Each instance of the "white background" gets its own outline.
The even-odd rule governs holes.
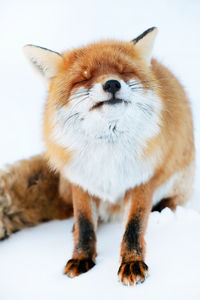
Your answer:
[[[179,208],[175,214],[167,209],[161,214],[155,213],[151,214],[146,237],[147,243],[147,262],[150,268],[150,277],[143,285],[135,287],[123,287],[117,280],[116,274],[118,268],[119,248],[122,228],[120,224],[105,224],[98,231],[98,253],[97,266],[87,274],[73,280],[62,275],[63,268],[72,251],[72,239],[71,230],[73,220],[52,222],[20,232],[0,244],[0,300],[25,299],[129,299],[190,299],[195,300],[200,299],[199,277],[200,259],[200,185],[200,78],[199,74],[200,66],[200,1],[196,0],[145,0],[103,0],[99,1],[85,0],[55,0],[15,1],[7,0],[0,3],[0,158],[0,166],[39,153],[44,149],[41,132],[42,116],[46,93],[43,83],[32,71],[23,56],[22,46],[29,43],[39,45],[57,51],[61,51],[101,39],[112,38],[131,40],[148,28],[154,26],[160,28],[154,50],[154,56],[170,68],[181,80],[190,98],[194,119],[197,156],[197,173],[194,189],[194,195],[187,208]]]

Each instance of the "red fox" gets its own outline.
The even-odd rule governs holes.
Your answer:
[[[121,259],[118,274],[119,280],[126,285],[133,285],[144,281],[148,272],[148,267],[145,262],[145,243],[144,236],[149,215],[152,210],[161,211],[165,206],[175,210],[177,205],[185,204],[191,193],[194,169],[194,156],[193,127],[190,106],[182,86],[169,70],[152,57],[152,49],[158,28],[152,27],[130,42],[110,40],[95,43],[60,54],[44,48],[32,45],[25,45],[24,51],[35,70],[45,79],[49,88],[44,114],[43,133],[46,149],[45,153],[29,160],[20,162],[1,173],[0,188],[0,237],[4,238],[16,230],[55,218],[62,219],[74,215],[74,248],[72,257],[65,266],[64,273],[70,277],[75,277],[94,267],[96,255],[96,232],[99,221],[107,221],[123,217],[125,222],[120,255]]]

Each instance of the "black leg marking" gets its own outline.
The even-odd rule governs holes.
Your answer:
[[[94,253],[95,249],[95,245],[96,239],[94,230],[93,225],[88,219],[88,218],[83,215],[80,215],[78,219],[79,233],[79,238],[77,246],[76,244],[76,249],[79,253],[80,250],[82,250],[88,254],[88,257],[91,257]]]
[[[156,211],[161,212],[164,208],[169,207],[170,209],[172,205],[171,204],[172,199],[168,198],[164,198],[166,199],[163,199],[155,205],[153,206],[152,211],[152,212]]]
[[[129,251],[136,250],[137,254],[141,254],[142,252],[141,248],[139,244],[140,225],[139,219],[137,217],[133,217],[129,222],[127,226],[126,230],[124,234],[124,241],[126,244],[127,250]]]

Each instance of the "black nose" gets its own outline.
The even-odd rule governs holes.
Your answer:
[[[121,87],[121,85],[119,81],[115,80],[110,80],[106,81],[103,87],[103,89],[107,92],[111,92],[109,93],[115,94]]]

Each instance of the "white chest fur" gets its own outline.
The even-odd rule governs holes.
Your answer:
[[[80,186],[91,194],[109,202],[115,203],[122,198],[127,190],[148,181],[154,173],[154,169],[157,162],[157,158],[155,154],[149,158],[143,157],[143,151],[148,140],[159,133],[160,115],[160,101],[153,93],[149,92],[150,93],[144,96],[143,92],[129,99],[130,105],[123,104],[111,106],[107,105],[103,106],[101,110],[96,110],[90,111],[90,97],[87,102],[82,101],[81,105],[76,104],[71,107],[59,109],[56,113],[55,120],[57,125],[52,137],[55,142],[73,151],[73,156],[69,163],[63,168],[63,175],[71,182]]]
[[[110,144],[98,145],[94,143],[88,147],[83,148],[83,151],[77,151],[74,157],[64,170],[64,175],[72,182],[79,185],[89,192],[90,194],[111,202],[115,202],[120,198],[124,196],[124,194],[128,189],[145,182],[151,177],[154,171],[154,161],[150,160],[146,161],[140,157],[135,157],[133,148],[132,150],[120,143],[114,145]]]

